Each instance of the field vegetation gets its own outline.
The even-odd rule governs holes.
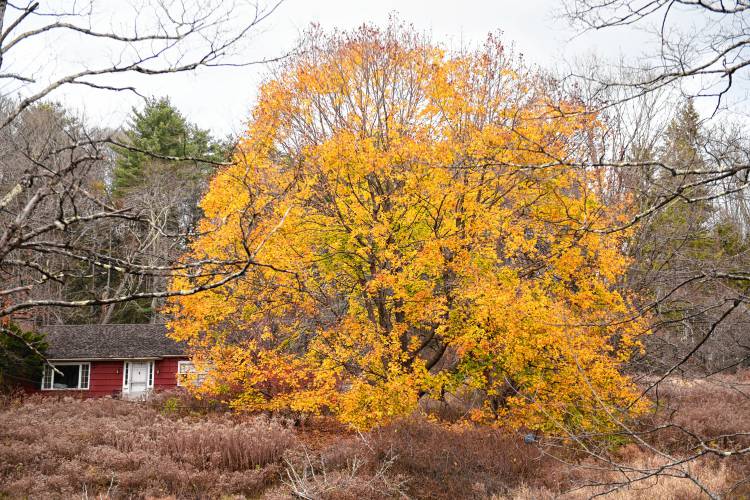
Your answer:
[[[608,498],[681,499],[704,497],[695,481],[729,498],[747,498],[750,493],[750,457],[740,456],[723,457],[708,453],[690,461],[690,478],[681,477],[680,468],[671,465],[675,458],[692,456],[698,444],[691,435],[709,436],[719,441],[748,427],[750,420],[750,400],[743,389],[750,381],[750,373],[697,380],[679,379],[661,386],[659,410],[643,419],[643,442],[612,440],[585,454],[568,443],[539,435],[529,444],[528,435],[497,428],[448,421],[424,411],[364,433],[357,433],[327,417],[287,418],[230,413],[180,394],[163,393],[144,404],[109,399],[79,400],[67,397],[5,398],[0,413],[0,498],[288,498],[333,499],[419,498],[432,499],[481,498],[541,499],[546,498],[586,498],[611,490]],[[735,443],[719,444],[748,446],[750,439],[734,436]]]

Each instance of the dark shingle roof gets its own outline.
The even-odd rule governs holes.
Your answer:
[[[45,333],[48,346],[46,355],[50,359],[105,359],[160,358],[166,356],[179,356],[185,354],[185,346],[170,339],[166,336],[167,331],[165,325],[143,324],[121,324],[93,325],[54,325],[42,327],[41,331]]]

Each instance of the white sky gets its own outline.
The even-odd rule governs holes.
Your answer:
[[[443,43],[449,47],[481,42],[489,32],[503,30],[505,43],[514,43],[517,51],[523,53],[528,61],[547,67],[594,52],[603,57],[613,59],[622,54],[632,57],[651,50],[647,33],[629,28],[606,30],[577,37],[564,20],[555,17],[559,12],[560,2],[556,0],[465,0],[461,1],[393,0],[287,0],[262,26],[251,45],[254,56],[273,57],[293,47],[301,32],[315,21],[325,28],[351,29],[365,22],[385,25],[390,14],[395,13],[405,22],[413,23],[418,30],[429,32],[435,41]],[[196,73],[133,79],[133,83],[146,95],[168,95],[172,101],[190,120],[220,136],[241,132],[254,100],[258,84],[266,70],[262,65],[240,68],[214,68],[201,70]],[[141,102],[133,95],[78,88],[66,88],[55,93],[52,97],[85,115],[90,120],[103,126],[118,127],[133,106]],[[113,57],[97,47],[77,46],[61,58],[55,41],[46,40],[46,46],[26,46],[28,60],[14,62],[24,68],[37,62],[36,72],[45,72],[53,68],[66,72],[66,65],[74,60],[91,62],[98,57]],[[113,24],[119,14],[107,10],[116,0],[100,0],[105,6],[101,16]],[[54,54],[56,59],[42,61],[39,54]]]

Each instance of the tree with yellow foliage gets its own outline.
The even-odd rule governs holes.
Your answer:
[[[172,336],[193,346],[196,363],[209,373],[197,392],[226,400],[237,410],[327,412],[361,429],[413,411],[421,398],[443,399],[447,394],[481,395],[484,403],[472,413],[474,419],[549,431],[561,427],[600,431],[639,407],[633,383],[618,370],[637,347],[643,324],[630,318],[635,312],[618,284],[627,264],[621,237],[602,230],[616,221],[616,207],[604,207],[593,188],[597,171],[568,167],[581,160],[587,136],[596,126],[595,119],[575,102],[555,93],[553,83],[531,72],[492,36],[480,50],[448,53],[406,27],[393,25],[384,30],[365,26],[351,33],[310,33],[300,54],[289,60],[262,87],[246,133],[237,148],[235,164],[217,173],[201,203],[205,216],[190,255],[218,259],[244,245],[255,255],[256,264],[245,277],[218,289],[172,301]]]

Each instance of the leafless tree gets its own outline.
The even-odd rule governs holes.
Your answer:
[[[710,457],[726,460],[745,460],[750,451],[749,430],[741,427],[719,435],[697,432],[689,423],[673,421],[662,397],[685,379],[741,401],[750,397],[747,385],[722,374],[750,364],[750,340],[747,327],[750,317],[750,256],[748,245],[750,182],[750,144],[747,140],[748,123],[737,95],[746,91],[742,84],[750,65],[750,3],[743,0],[567,0],[564,13],[574,25],[586,31],[645,28],[658,40],[656,52],[632,65],[620,59],[613,70],[598,62],[572,70],[560,80],[579,92],[587,107],[601,117],[601,132],[591,144],[591,161],[578,167],[594,167],[606,172],[607,199],[625,205],[630,219],[605,231],[632,231],[628,249],[634,260],[625,286],[639,293],[641,313],[653,318],[646,354],[631,367],[641,377],[643,396],[658,402],[660,419],[633,424],[620,422],[621,435],[652,455],[652,464],[624,463],[605,449],[591,445],[590,436],[566,435],[560,442],[576,442],[606,471],[614,472],[617,477],[588,485],[601,495],[661,476],[679,477],[692,482],[706,497],[717,498],[721,494],[695,474],[695,464]],[[711,103],[703,117],[695,115],[690,132],[677,138],[674,122],[691,102]],[[660,436],[670,434],[681,447],[667,446]],[[724,421],[728,416],[717,413],[724,407],[717,405],[713,418]]]
[[[608,84],[629,87],[632,96],[677,83],[687,95],[715,98],[717,109],[721,106],[735,82],[747,72],[750,61],[748,50],[750,42],[750,3],[745,0],[570,0],[565,2],[565,14],[574,24],[587,30],[599,30],[630,26],[637,26],[653,30],[659,41],[659,52],[640,64],[647,70],[638,81],[626,81],[610,80]]]
[[[601,63],[580,65],[560,80],[580,90],[588,108],[596,111],[604,126],[598,142],[592,145],[590,165],[607,172],[607,196],[613,200],[630,200],[630,220],[609,231],[636,230],[636,236],[630,249],[639,270],[631,276],[631,287],[647,286],[651,301],[643,307],[663,317],[654,326],[674,330],[681,323],[682,341],[688,348],[672,345],[673,351],[690,351],[697,342],[701,346],[693,360],[705,353],[705,346],[724,329],[724,324],[709,329],[716,319],[746,321],[747,290],[750,280],[747,251],[740,243],[730,250],[730,238],[746,239],[748,234],[748,201],[750,197],[750,145],[746,139],[748,122],[731,118],[741,115],[741,109],[727,97],[739,75],[747,72],[750,4],[743,1],[686,0],[570,0],[565,2],[565,16],[576,26],[588,31],[638,26],[652,29],[659,43],[657,52],[630,66],[621,59],[614,70]],[[695,121],[702,132],[692,140],[688,157],[664,149],[667,126],[683,104],[706,98],[715,99],[714,115]],[[731,342],[741,358],[726,364],[736,367],[750,357],[744,341],[733,336]],[[685,214],[682,225],[664,215],[678,212]],[[709,250],[702,238],[724,246]],[[730,315],[723,315],[736,300],[740,302]],[[690,316],[696,321],[685,323],[682,318]],[[694,248],[700,244],[707,258]],[[706,213],[696,216],[699,206]],[[701,322],[704,328],[693,328]]]
[[[135,86],[121,83],[126,80],[195,71],[201,68],[258,64],[264,61],[247,57],[248,41],[280,3],[275,0],[265,5],[252,2],[211,0],[145,0],[132,2],[38,2],[18,3],[0,0],[0,137],[0,319],[7,320],[12,314],[43,308],[81,308],[194,293],[222,285],[244,273],[254,262],[251,246],[237,248],[234,256],[226,261],[186,260],[156,251],[153,245],[184,245],[191,235],[186,230],[165,229],[159,207],[178,186],[154,185],[158,191],[150,204],[111,199],[112,144],[129,149],[115,134],[91,128],[55,109],[51,102],[62,88],[81,87],[88,92],[140,93]],[[98,47],[109,56],[68,65],[60,62],[78,47]],[[92,283],[84,297],[71,297],[62,291],[75,281]],[[168,285],[176,275],[190,275],[196,285],[188,289],[169,289]],[[160,162],[206,162],[204,158],[177,158],[141,151]],[[113,232],[119,232],[117,242],[130,248],[125,259],[111,248]],[[28,61],[47,55],[52,64],[32,70]],[[134,224],[149,230],[137,233],[146,239],[129,242]],[[110,279],[118,275],[117,287],[97,286],[101,279]],[[147,279],[155,285],[145,290],[129,283]],[[104,5],[117,9],[117,18],[108,18]],[[243,230],[253,226],[252,216],[242,218]]]

